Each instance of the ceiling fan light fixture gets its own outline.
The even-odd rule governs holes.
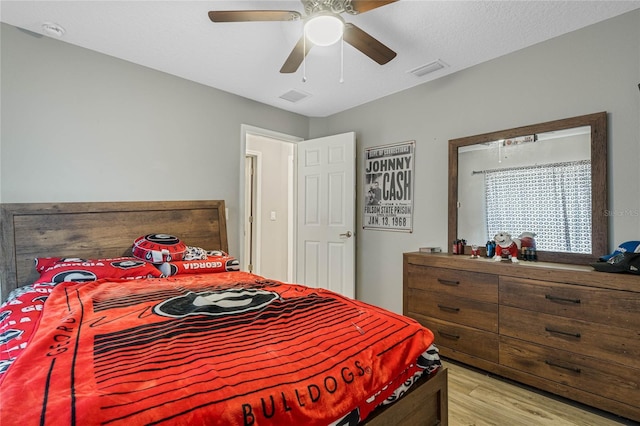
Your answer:
[[[329,13],[321,13],[310,18],[304,25],[304,33],[306,38],[312,43],[317,46],[328,46],[333,44],[340,40],[343,34],[344,26],[344,22],[339,16]]]

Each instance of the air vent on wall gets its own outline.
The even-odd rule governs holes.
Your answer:
[[[308,97],[311,96],[310,94],[305,92],[293,89],[280,96],[280,98],[288,101],[294,103],[298,102],[303,99]]]
[[[439,70],[449,66],[440,60],[436,60],[428,64],[420,66],[408,72],[411,73],[418,77],[421,77],[425,75]]]

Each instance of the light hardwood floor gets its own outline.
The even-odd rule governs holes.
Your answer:
[[[545,393],[539,392],[503,379],[497,378],[475,369],[467,368],[460,364],[444,360],[443,364],[449,369],[448,384],[449,406],[449,426],[531,426],[542,425],[565,426],[604,426],[637,425],[637,423],[622,419]]]

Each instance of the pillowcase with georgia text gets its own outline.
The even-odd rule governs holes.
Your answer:
[[[181,274],[218,273],[221,272],[240,271],[239,262],[236,258],[221,251],[213,251],[208,253],[204,259],[198,259],[166,262],[159,266],[160,271],[166,276],[171,276]]]
[[[138,279],[152,277],[163,277],[162,273],[153,264],[131,257],[120,257],[116,258],[92,259],[70,258],[36,258],[36,268],[41,275],[33,284],[50,283],[56,284],[64,282],[87,282],[105,278],[122,279]]]

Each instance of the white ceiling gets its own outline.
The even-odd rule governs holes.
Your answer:
[[[295,74],[282,74],[278,71],[302,34],[302,21],[273,22],[212,23],[206,13],[211,10],[279,9],[305,12],[299,0],[277,1],[156,1],[150,0],[128,1],[61,1],[1,0],[0,21],[38,33],[43,33],[42,24],[48,22],[59,24],[66,30],[60,40],[310,117],[324,117],[426,82],[635,9],[640,8],[640,1],[448,1],[402,0],[359,15],[342,14],[346,21],[353,23],[397,52],[397,57],[384,66],[379,65],[349,45],[344,45],[344,82],[340,83],[340,44],[328,47],[313,47],[306,60],[306,82],[302,82],[303,66]],[[408,71],[437,60],[446,64],[446,68],[418,78]],[[310,95],[295,104],[279,97],[292,89]]]

